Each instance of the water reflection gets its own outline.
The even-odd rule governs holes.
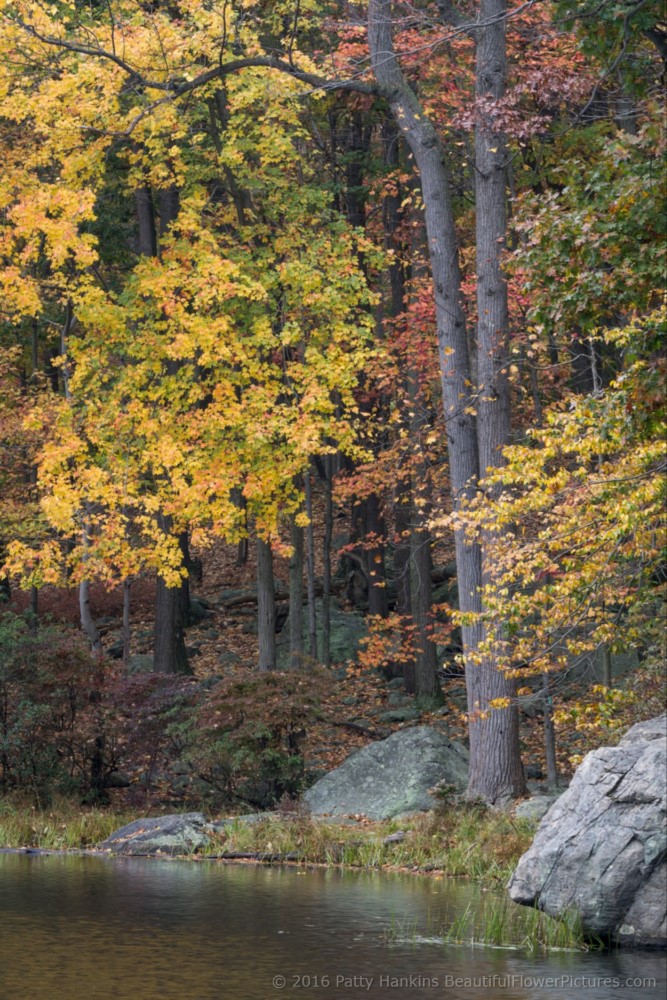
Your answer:
[[[664,996],[664,958],[654,954],[573,955],[564,953],[530,959],[511,951],[463,948],[414,941],[477,900],[477,888],[458,883],[385,874],[272,868],[148,860],[50,856],[0,855],[0,999],[7,1000],[265,1000],[272,998],[339,1000],[358,997],[416,1000],[439,997],[472,1000],[496,996],[512,1000],[564,998],[651,1000]],[[628,978],[656,978],[656,987],[626,985]],[[388,943],[388,939],[404,928],[410,940]],[[554,978],[552,986],[536,980]]]

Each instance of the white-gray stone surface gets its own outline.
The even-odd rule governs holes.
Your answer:
[[[510,897],[517,902],[535,907],[555,917],[573,909],[579,912],[585,931],[626,945],[667,947],[667,716],[634,725],[617,747],[605,747],[588,754],[575,774],[569,789],[558,799],[543,818],[531,848],[522,856],[509,884]]]
[[[362,814],[372,819],[385,819],[413,812],[428,811],[437,804],[430,791],[438,783],[452,786],[461,791],[466,787],[468,772],[468,752],[464,747],[451,741],[441,733],[425,725],[398,731],[386,739],[372,744],[353,754],[338,768],[323,777],[304,794],[303,798],[313,814],[348,815]]]
[[[159,817],[138,819],[111,834],[99,847],[110,851],[115,854],[134,856],[159,855],[175,856],[193,854],[205,848],[209,843],[211,831],[203,814],[197,812]]]

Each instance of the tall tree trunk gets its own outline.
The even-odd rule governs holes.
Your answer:
[[[85,575],[79,584],[79,602],[80,622],[82,630],[86,636],[94,653],[101,654],[102,650],[102,643],[91,613],[89,600],[90,582]],[[64,361],[61,367],[63,386],[63,392],[66,400],[71,401],[68,349],[69,335],[74,323],[74,316],[72,302],[68,299],[65,318],[60,335],[60,348]],[[82,540],[82,555],[83,571],[86,575],[86,565],[88,561],[88,550],[90,538],[90,526],[89,522],[90,506],[85,499],[83,503],[81,536]],[[31,471],[36,482],[36,467]]]
[[[185,643],[185,635],[186,619],[184,619],[184,584],[170,588],[158,574],[156,586],[155,622],[154,637],[154,669],[155,673],[180,674],[193,674],[189,663]],[[158,515],[158,522],[160,529],[169,536],[173,530],[171,519],[162,515]],[[182,534],[178,540],[181,551],[182,565],[187,566]]]
[[[180,587],[168,587],[162,578],[158,576],[156,590],[154,645],[154,669],[155,673],[176,674],[192,674],[185,646],[185,637],[181,611]]]
[[[241,489],[235,487],[232,491],[231,496],[233,504],[241,511],[241,517],[243,534],[239,539],[237,545],[237,549],[236,566],[244,566],[248,560],[249,549],[248,544],[248,529],[247,506],[245,497]]]
[[[270,542],[258,537],[256,541],[257,561],[258,624],[259,652],[258,668],[260,672],[276,670],[276,652],[275,629],[276,623],[275,594],[273,568],[273,558]]]
[[[326,667],[330,666],[331,660],[331,579],[332,575],[331,554],[333,531],[333,463],[331,455],[324,455],[324,464],[325,517],[323,547],[323,585],[322,608],[322,647],[321,656],[322,664]]]
[[[127,671],[130,657],[131,633],[131,580],[127,577],[123,582],[123,599],[122,622],[122,636],[123,646],[122,661],[124,670]]]
[[[193,624],[192,612],[190,598],[190,574],[192,562],[190,556],[188,531],[185,531],[179,534],[179,545],[182,555],[182,562],[187,571],[178,588],[179,613],[183,628],[187,628]]]
[[[383,200],[383,225],[385,250],[393,252],[388,267],[391,293],[391,315],[394,320],[405,311],[406,299],[406,267],[402,251],[404,250],[397,237],[403,220],[402,202],[403,194],[396,179],[395,188],[386,193]],[[400,153],[402,143],[401,136],[393,117],[386,117],[382,124],[381,136],[384,164],[388,170],[398,171],[401,159]]]
[[[542,679],[543,708],[545,753],[548,787],[552,789],[558,787],[558,774],[557,763],[555,730],[553,718],[553,709],[551,693],[551,683],[549,675],[544,673]]]
[[[303,627],[304,623],[303,609],[304,601],[303,571],[304,567],[304,529],[296,523],[294,514],[291,525],[291,538],[292,554],[289,564],[289,604],[290,640],[290,669],[301,669],[303,665],[304,647]]]
[[[379,85],[414,156],[420,176],[433,284],[453,504],[455,512],[461,501],[475,494],[480,467],[465,318],[462,306],[461,285],[450,182],[445,153],[438,134],[404,77],[393,49],[391,0],[368,0],[368,34],[372,66]],[[485,717],[476,715],[485,708],[484,694],[500,675],[488,658],[478,666],[476,653],[484,634],[480,622],[462,628],[469,712],[476,720],[470,730],[471,753],[475,763],[471,771],[470,792],[494,803],[522,793],[524,786],[517,732],[492,713]],[[481,613],[482,560],[480,546],[468,543],[461,529],[454,532],[460,607],[462,612]]]
[[[139,238],[138,242],[139,252],[142,256],[157,256],[158,248],[153,201],[151,189],[147,186],[136,189],[135,194],[135,203],[139,232]]]
[[[507,283],[501,267],[506,235],[506,145],[493,120],[493,112],[478,119],[475,132],[476,272],[477,278],[477,377],[478,381],[477,430],[480,476],[503,463],[502,449],[511,441],[511,421],[509,373]],[[467,671],[470,714],[470,770],[468,795],[496,802],[509,799],[525,791],[525,778],[519,752],[519,716],[516,701],[516,682],[497,667],[492,656],[484,655],[478,667]],[[479,16],[480,26],[476,32],[477,51],[476,98],[497,101],[504,96],[506,77],[506,42],[505,38],[506,0],[480,0]],[[483,586],[493,584],[494,568],[491,559],[483,557]],[[483,630],[485,643],[500,637],[498,624],[491,624]],[[509,699],[508,708],[488,710],[488,704],[495,699]],[[482,541],[484,552],[490,551],[492,539],[488,537]]]
[[[80,618],[82,629],[89,641],[93,652],[101,654],[102,648],[101,640],[90,610],[89,597],[90,581],[86,579],[81,581],[79,588],[79,598]]]
[[[79,585],[79,606],[81,627],[89,642],[94,653],[101,654],[102,650],[102,645],[100,636],[92,616],[89,599],[90,583],[89,579],[84,576]],[[86,510],[82,531],[82,550],[83,572],[86,573],[86,565],[88,561],[89,531],[88,510]],[[90,507],[86,503],[86,508]]]
[[[161,673],[191,673],[185,645],[184,629],[189,621],[189,591],[186,580],[178,587],[169,587],[158,574],[156,589],[154,642],[154,671]],[[150,187],[146,186],[135,190],[135,204],[139,229],[139,252],[145,256],[158,256],[159,246],[153,197]],[[164,234],[167,228],[176,218],[178,211],[178,192],[174,187],[160,193],[160,233]],[[171,519],[159,515],[158,522],[165,534],[172,531]],[[184,549],[182,537],[180,541],[182,553]]]
[[[415,508],[413,512],[414,520],[411,533],[410,576],[411,598],[411,612],[415,630],[414,693],[419,703],[429,708],[442,704],[444,700],[437,674],[437,648],[429,633],[430,616],[432,600],[432,580],[431,535],[424,521],[424,515]]]
[[[396,612],[407,619],[412,615],[411,587],[410,582],[411,534],[411,481],[407,478],[399,481],[396,487],[393,500],[393,515],[395,538],[393,564],[393,574],[396,587]],[[403,193],[397,181],[394,188],[386,193],[383,202],[383,224],[385,249],[392,252],[389,267],[391,318],[395,321],[406,309],[406,283],[405,246],[399,242],[398,236],[403,218],[402,202]],[[401,136],[393,116],[387,116],[382,124],[381,133],[384,164],[388,170],[397,171],[400,166]],[[415,692],[415,667],[413,662],[402,666],[406,689],[410,694]]]
[[[409,444],[411,464],[410,579],[411,616],[414,630],[414,646],[415,652],[412,689],[419,702],[428,707],[442,704],[444,700],[437,674],[437,649],[431,634],[432,579],[431,534],[427,525],[431,509],[431,493],[428,467],[423,455],[423,438],[428,419],[428,407],[424,398],[421,373],[409,357],[405,377],[405,392],[410,401]],[[425,247],[419,245],[415,237],[421,230],[421,226],[412,226],[411,273],[413,280],[422,275]],[[412,177],[411,184],[415,193],[420,194],[418,178]]]
[[[304,482],[306,511],[309,521],[307,529],[307,592],[308,614],[308,651],[311,658],[316,661],[318,657],[317,640],[317,622],[315,596],[315,555],[311,476],[309,468],[304,476]]]
[[[170,185],[169,187],[160,191],[159,200],[160,222],[160,237],[164,236],[168,230],[169,226],[176,220],[179,209],[179,195],[178,188],[174,185]]]

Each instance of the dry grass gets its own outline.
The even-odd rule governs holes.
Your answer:
[[[13,848],[26,847],[59,850],[69,850],[93,847],[115,830],[137,817],[96,808],[83,808],[65,799],[54,800],[52,807],[42,810],[23,804],[20,800],[2,799],[0,803],[0,846]]]
[[[231,824],[217,840],[214,850],[220,853],[245,851],[258,853],[295,855],[304,862],[362,868],[390,868],[468,878],[497,884],[505,881],[532,840],[535,826],[529,822],[512,820],[509,816],[462,803],[457,803],[448,808],[401,822],[365,823],[345,825],[332,821],[320,821],[298,814],[267,818],[251,825],[241,822]],[[405,834],[402,840],[386,842],[388,838],[400,830]]]

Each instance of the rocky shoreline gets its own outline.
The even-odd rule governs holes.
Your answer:
[[[508,885],[510,899],[560,919],[578,915],[585,933],[617,946],[667,948],[667,716],[634,725],[617,747],[604,747],[587,755],[568,789],[559,796],[540,794],[517,806],[513,816],[481,810],[457,797],[465,786],[467,763],[466,749],[427,727],[411,727],[351,755],[342,766],[326,775],[307,792],[300,809],[292,813],[254,813],[211,820],[199,812],[136,819],[114,831],[95,846],[63,851],[37,847],[2,848],[0,852],[34,855],[67,854],[99,856],[379,868],[470,877],[474,866],[451,869],[451,833],[457,821],[466,859],[474,847],[477,861],[519,830],[520,835],[508,860],[514,870]],[[490,866],[485,875],[498,885],[506,882],[511,869]],[[545,812],[529,850],[534,822]],[[474,827],[465,830],[466,809]]]

